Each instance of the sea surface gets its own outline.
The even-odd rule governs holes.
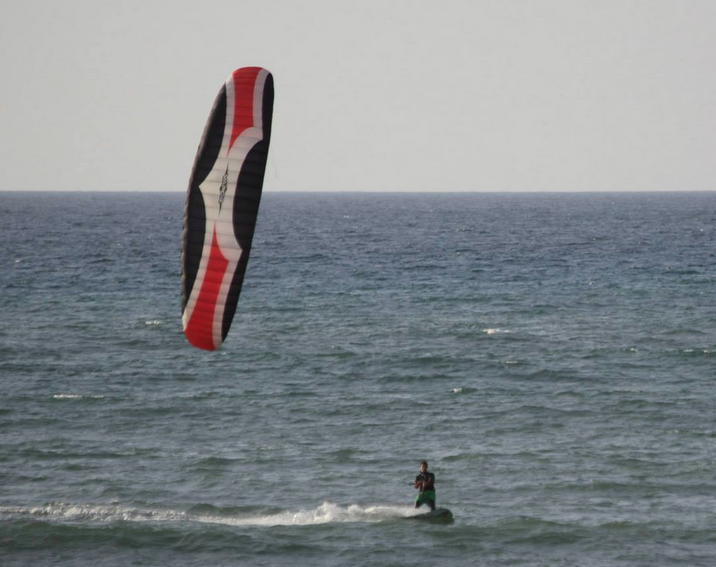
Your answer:
[[[180,245],[184,195],[177,193],[0,193],[0,564],[4,566],[374,566],[716,566],[716,193],[644,194],[265,194],[243,291],[231,332],[219,352],[192,349],[183,338],[180,313]],[[454,524],[412,521],[413,479],[423,458],[437,477],[438,504],[454,511]]]

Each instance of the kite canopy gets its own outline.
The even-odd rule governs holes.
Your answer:
[[[182,259],[182,316],[184,333],[189,343],[198,348],[216,350],[225,339],[235,312],[249,257],[261,195],[270,138],[274,91],[272,74],[259,67],[246,67],[234,71],[219,92],[203,133],[190,178],[184,216]]]

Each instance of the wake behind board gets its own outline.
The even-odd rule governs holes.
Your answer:
[[[448,523],[452,522],[454,519],[452,512],[448,509],[444,508],[438,508],[433,511],[416,515],[406,517],[405,519],[427,521],[441,522]]]

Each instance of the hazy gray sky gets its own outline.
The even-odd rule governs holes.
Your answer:
[[[276,90],[273,136],[265,190],[506,191],[716,190],[716,0],[579,1],[387,0],[260,0],[200,1],[4,0],[0,6],[0,190],[94,190],[185,191],[197,145],[216,92],[234,68],[253,65],[266,67],[274,74]]]

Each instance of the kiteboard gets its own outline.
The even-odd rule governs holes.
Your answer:
[[[437,508],[434,510],[429,512],[416,515],[408,516],[404,519],[427,521],[431,521],[448,523],[453,521],[454,517],[452,513],[449,509],[445,508]]]

